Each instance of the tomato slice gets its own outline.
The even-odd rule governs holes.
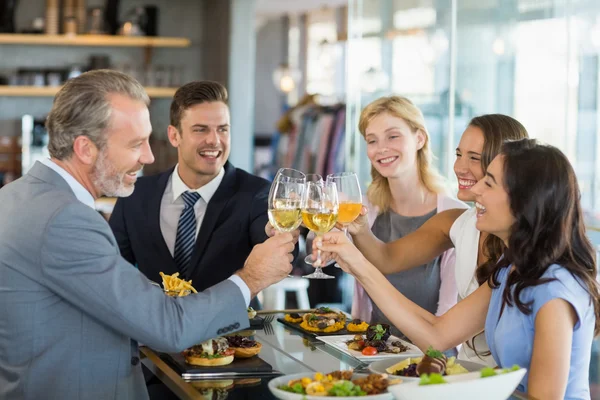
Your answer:
[[[378,352],[376,348],[371,346],[367,346],[362,350],[362,354],[368,356],[370,356],[378,354]]]
[[[235,352],[236,351],[232,348],[229,348],[222,353],[223,354],[226,356],[229,356],[234,354]]]

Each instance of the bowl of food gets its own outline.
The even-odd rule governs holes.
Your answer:
[[[397,400],[410,400],[414,399],[425,400],[451,399],[472,400],[505,400],[510,398],[528,370],[516,366],[510,369],[494,370],[490,368],[485,368],[480,371],[445,377],[439,374],[425,374],[421,376],[419,381],[407,382],[400,385],[390,386],[388,390]]]
[[[480,370],[484,365],[467,361],[458,360],[454,357],[447,357],[442,353],[430,348],[423,357],[402,357],[378,361],[369,365],[369,370],[375,373],[386,373],[392,376],[396,376],[402,379],[406,382],[411,381],[418,381],[421,374],[427,374],[436,373],[445,376],[459,375]]]
[[[299,373],[275,378],[269,382],[268,387],[276,398],[283,400],[316,400],[325,397],[336,397],[351,400],[365,399],[374,400],[392,400],[392,396],[388,391],[388,387],[398,384],[401,380],[390,380],[385,375],[373,374],[354,374],[352,370],[345,371],[334,371],[326,374],[318,372],[313,374],[307,373]]]

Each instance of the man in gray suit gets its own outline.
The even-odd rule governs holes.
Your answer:
[[[228,279],[199,294],[178,298],[167,296],[134,267],[120,256],[118,245],[108,224],[94,209],[94,200],[100,196],[129,196],[133,190],[137,172],[154,160],[148,142],[151,131],[147,94],[137,81],[121,73],[101,70],[87,73],[68,81],[55,98],[47,123],[51,159],[36,163],[24,177],[0,189],[0,388],[0,399],[144,399],[148,397],[140,365],[137,340],[160,351],[177,352],[205,340],[249,326],[246,308],[251,297],[266,287],[284,278],[290,271],[294,244],[292,234],[278,235],[255,247],[242,269]]]

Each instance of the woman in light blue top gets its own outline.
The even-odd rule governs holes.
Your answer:
[[[319,248],[333,253],[341,267],[355,276],[378,306],[394,325],[423,350],[431,346],[440,350],[451,348],[484,329],[492,355],[499,366],[508,368],[515,364],[529,369],[519,388],[537,399],[590,399],[588,375],[593,336],[598,332],[600,301],[592,247],[585,235],[578,184],[573,169],[565,156],[555,147],[538,144],[535,140],[526,139],[505,144],[501,152],[488,167],[485,177],[472,188],[476,198],[478,229],[498,237],[508,246],[487,282],[444,315],[437,317],[420,308],[394,289],[385,278],[341,233],[329,233],[324,236]]]

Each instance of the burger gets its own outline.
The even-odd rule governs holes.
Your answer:
[[[250,339],[250,338],[238,335],[227,336],[227,338],[229,349],[234,350],[234,354],[235,358],[249,358],[254,356],[258,354],[263,346],[260,343]]]
[[[183,355],[185,357],[186,363],[199,366],[224,366],[232,363],[234,359],[234,350],[229,348],[228,340],[224,338],[217,338],[208,340],[200,344],[184,350]]]
[[[300,325],[300,327],[306,330],[316,332],[337,332],[345,327],[346,317],[344,313],[335,311],[327,307],[316,308],[312,313],[303,314],[303,320]]]

